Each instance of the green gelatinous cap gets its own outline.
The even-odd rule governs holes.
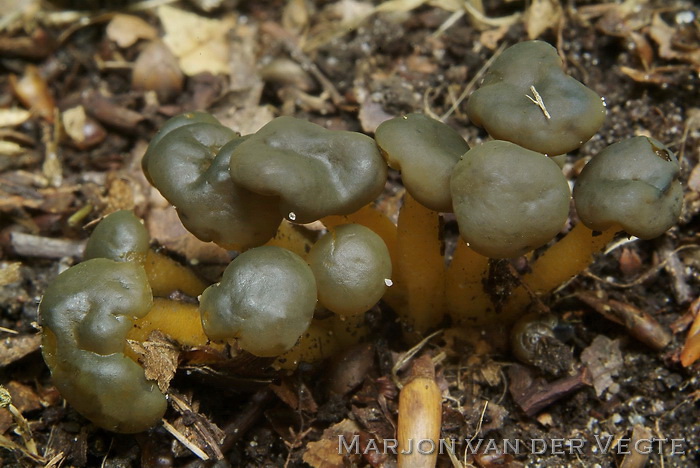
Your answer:
[[[65,399],[83,415],[99,426],[112,431],[129,433],[143,431],[158,423],[165,412],[167,401],[155,383],[147,380],[141,367],[124,355],[127,334],[136,319],[145,316],[153,303],[144,268],[134,262],[119,262],[102,258],[95,258],[70,268],[58,276],[47,289],[39,307],[39,312],[42,322],[42,350],[44,358],[52,373],[54,382]]]
[[[461,236],[477,253],[494,258],[506,258],[519,256],[547,243],[560,231],[568,217],[570,194],[568,183],[556,163],[546,156],[505,141],[492,141],[469,150],[455,167],[450,184],[456,216]]]
[[[241,348],[255,355],[268,357],[280,355],[291,348],[310,324],[317,299],[316,283],[311,270],[301,257],[283,248],[271,246],[264,246],[249,250],[238,256],[225,270],[221,282],[206,289],[200,297],[200,307],[204,332],[213,340],[222,341],[237,338]]]
[[[577,148],[590,139],[603,124],[606,112],[602,99],[595,92],[564,73],[561,60],[555,48],[543,41],[526,41],[508,48],[497,58],[485,76],[481,87],[470,96],[467,105],[467,113],[473,123],[486,129],[493,138],[510,141],[526,148],[552,156],[562,154]]]
[[[669,149],[657,140],[643,136],[638,136],[610,145],[593,158],[584,168],[576,182],[574,189],[574,200],[579,217],[586,226],[594,230],[605,230],[616,224],[620,225],[630,234],[646,240],[659,236],[677,222],[681,212],[683,195],[681,184],[678,179],[680,170],[677,158]]]
[[[340,315],[353,315],[362,313],[368,310],[382,298],[391,277],[392,267],[389,252],[383,240],[369,228],[356,224],[349,224],[340,226],[328,232],[312,247],[307,259],[317,281],[319,302],[328,309]]]
[[[386,165],[372,139],[359,133],[344,131],[332,131],[306,121],[289,117],[279,117],[269,123],[237,147],[232,153],[230,165],[232,179],[241,186],[260,195],[279,197],[281,214],[291,220],[301,223],[311,222],[327,215],[352,213],[376,198],[383,189],[387,174]]]
[[[415,113],[389,120],[381,124],[376,130],[375,139],[390,167],[401,171],[402,179],[407,191],[421,204],[432,210],[442,212],[452,212],[452,202],[449,186],[449,179],[455,164],[459,161],[460,157],[469,150],[469,146],[457,132],[447,125],[422,114]]]
[[[105,217],[96,227],[88,240],[84,254],[84,259],[101,258],[106,258],[116,261],[136,261],[142,264],[149,248],[149,236],[145,227],[131,210],[121,210],[112,213]]]
[[[143,163],[144,169],[152,183],[177,210],[183,225],[202,241],[213,241],[226,248],[237,250],[261,245],[273,237],[282,218],[278,208],[279,201],[275,198],[257,195],[234,183],[229,174],[229,161],[232,151],[245,140],[210,116],[188,119],[179,116],[173,125],[170,120],[150,145]]]
[[[221,123],[210,113],[196,111],[181,114],[173,117],[166,121],[150,142],[147,150],[142,160],[142,169],[149,182],[153,184],[149,174],[148,167],[149,162],[154,152],[153,150],[161,139],[173,131],[181,127],[197,123],[207,123],[216,125]]]

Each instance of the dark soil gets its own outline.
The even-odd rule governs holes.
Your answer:
[[[574,179],[585,160],[613,142],[636,135],[650,135],[667,144],[681,159],[686,204],[679,224],[659,239],[624,243],[601,257],[589,270],[543,301],[557,322],[558,337],[543,348],[534,364],[517,364],[509,348],[508,329],[501,327],[444,333],[429,341],[421,353],[437,357],[437,381],[443,392],[442,438],[457,440],[456,459],[440,454],[437,466],[700,466],[699,365],[683,367],[678,360],[689,326],[699,309],[700,257],[697,249],[700,178],[700,10],[691,1],[631,1],[624,5],[583,1],[486,1],[484,25],[465,14],[440,33],[452,13],[426,2],[410,12],[386,11],[370,15],[354,29],[340,32],[338,16],[358,14],[367,4],[331,0],[238,2],[223,0],[211,11],[203,11],[195,0],[170,5],[216,21],[237,18],[223,40],[231,46],[225,73],[198,73],[168,88],[168,74],[158,75],[157,97],[132,82],[132,67],[148,39],[120,48],[106,32],[116,10],[73,10],[106,2],[11,0],[0,22],[0,110],[32,108],[32,115],[13,127],[0,123],[0,141],[18,145],[19,151],[0,146],[0,328],[0,381],[25,419],[0,409],[0,466],[306,466],[395,466],[396,456],[372,450],[336,461],[339,434],[359,432],[362,449],[370,440],[394,439],[399,393],[392,379],[392,365],[413,345],[404,341],[394,311],[381,304],[368,314],[371,348],[351,350],[355,365],[332,362],[305,364],[288,377],[271,372],[257,361],[233,364],[224,371],[182,366],[171,386],[172,395],[185,401],[185,410],[169,409],[166,418],[210,458],[203,462],[161,426],[139,435],[117,435],[98,429],[67,406],[53,386],[39,350],[37,306],[47,284],[62,270],[79,260],[80,244],[91,232],[85,226],[114,209],[133,208],[148,221],[155,207],[143,185],[138,163],[148,140],[168,117],[187,110],[208,109],[237,130],[249,134],[277,114],[297,115],[328,127],[373,133],[378,123],[389,116],[418,111],[441,117],[474,145],[486,140],[487,134],[469,123],[460,96],[500,46],[527,40],[533,17],[508,17],[525,12],[531,4],[561,5],[562,12],[539,37],[557,46],[569,73],[606,98],[608,117],[600,132],[566,159],[565,171]],[[604,318],[584,295],[593,290],[647,313],[674,337],[662,350],[644,345],[623,326]],[[173,247],[168,227],[160,227],[156,238],[176,260],[200,260],[198,272],[213,283],[222,269],[221,256],[194,253],[193,247]],[[81,104],[87,111],[84,143],[56,128],[60,114]],[[581,362],[584,349],[610,367],[612,381],[598,395],[593,385],[601,382]],[[123,12],[144,19],[160,38],[165,34],[156,8],[124,1]],[[660,438],[647,458],[625,455],[625,439]],[[300,64],[294,73],[257,72],[278,57]],[[347,373],[351,389],[340,395],[328,393],[329,376]],[[392,174],[386,206],[400,189],[398,175]],[[445,236],[454,238],[455,220],[445,216]],[[530,444],[542,439],[550,445],[536,454]],[[546,394],[553,397],[534,411],[531,403]],[[37,69],[27,90],[17,83]],[[482,447],[465,455],[465,440]],[[517,440],[523,444],[517,451],[503,445]],[[582,443],[580,454],[565,444]],[[606,452],[595,447],[616,440]],[[21,431],[22,420],[31,428],[31,434]]]

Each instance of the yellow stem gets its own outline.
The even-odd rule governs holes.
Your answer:
[[[444,260],[441,251],[439,217],[438,213],[424,207],[406,193],[398,222],[398,237],[396,255],[396,271],[394,275],[394,288],[403,293],[405,304],[390,303],[390,298],[386,298],[389,303],[417,333],[421,333],[439,324],[444,314],[445,277]]]

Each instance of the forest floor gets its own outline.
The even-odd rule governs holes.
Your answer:
[[[464,106],[491,58],[509,45],[536,37],[555,45],[569,73],[605,98],[609,115],[599,133],[568,157],[563,170],[573,179],[584,163],[608,144],[637,135],[653,136],[679,155],[685,205],[679,224],[655,241],[619,240],[587,270],[541,303],[555,316],[569,360],[563,370],[557,354],[544,352],[534,364],[517,363],[510,349],[507,326],[439,333],[415,350],[432,358],[443,397],[442,439],[457,441],[455,456],[440,453],[437,466],[700,466],[700,383],[697,364],[683,367],[678,359],[691,323],[700,311],[700,223],[700,9],[692,0],[612,2],[553,0],[422,0],[363,1],[347,0],[209,0],[132,2],[4,0],[0,21],[0,357],[3,406],[0,410],[0,466],[308,466],[396,466],[396,456],[370,443],[395,438],[399,391],[391,370],[414,344],[402,339],[395,313],[382,303],[368,314],[368,344],[350,351],[351,358],[304,365],[290,376],[233,365],[235,375],[183,365],[172,383],[168,424],[137,435],[116,435],[95,427],[66,404],[53,385],[41,355],[37,306],[49,281],[78,260],[95,219],[118,209],[133,209],[145,220],[155,243],[176,260],[194,262],[200,276],[214,283],[229,259],[227,252],[186,235],[173,209],[145,183],[139,164],[149,140],[167,118],[187,110],[207,110],[242,135],[253,133],[277,115],[294,115],[330,128],[373,133],[380,121],[418,111],[447,122],[473,146],[488,139],[484,131],[469,123]],[[644,326],[672,339],[652,346],[603,314],[616,304],[625,313],[643,317]],[[395,216],[402,191],[397,173],[392,173],[384,210]],[[360,453],[338,454],[338,436],[358,435]],[[341,393],[329,394],[327,376],[343,374],[349,383]],[[657,439],[649,455],[627,449],[642,439]],[[446,236],[456,229],[453,217],[443,217]],[[120,9],[99,9],[100,3],[123,4]],[[524,444],[516,449],[503,444],[518,440]],[[581,442],[581,452],[569,448]]]

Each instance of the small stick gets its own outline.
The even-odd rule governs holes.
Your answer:
[[[530,88],[534,96],[534,98],[526,94],[529,99],[541,109],[547,119],[551,119],[551,116],[546,108],[541,96],[533,85],[531,85]]]
[[[203,451],[198,447],[190,442],[187,438],[167,421],[168,420],[163,419],[162,422],[165,429],[182,444],[203,461],[209,460],[209,456]]]

